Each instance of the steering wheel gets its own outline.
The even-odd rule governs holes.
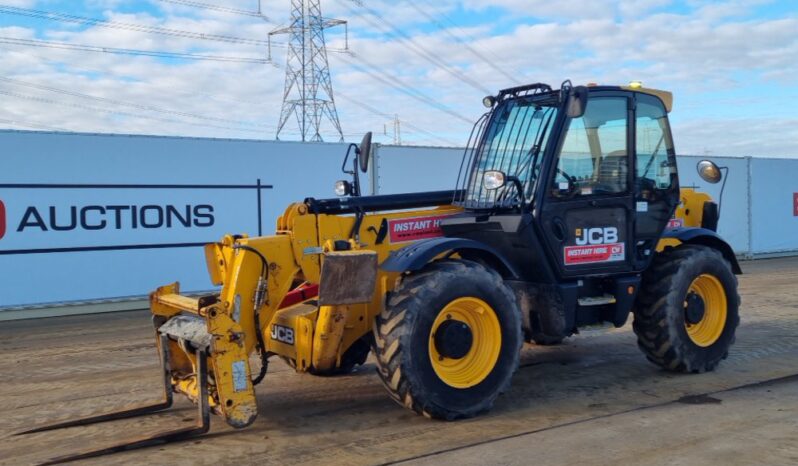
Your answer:
[[[560,168],[556,168],[556,172],[564,177],[568,181],[569,185],[569,190],[571,190],[576,184],[576,178],[570,175],[566,172]]]
[[[563,170],[559,168],[556,168],[556,172],[561,175],[568,180],[570,184],[575,184],[575,178]]]

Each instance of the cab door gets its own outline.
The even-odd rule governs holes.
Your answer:
[[[635,93],[635,208],[636,212],[634,261],[636,270],[644,270],[651,261],[658,241],[665,228],[682,226],[676,219],[670,220],[679,202],[679,186],[674,147],[666,110],[662,100],[652,95]]]
[[[591,92],[583,117],[566,119],[554,157],[549,167],[538,225],[550,256],[556,264],[561,276],[566,277],[629,272],[633,267],[634,226],[633,163],[632,157],[633,105],[631,93],[620,91]]]

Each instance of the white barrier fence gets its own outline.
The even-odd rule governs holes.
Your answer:
[[[219,240],[226,233],[272,233],[275,221],[289,203],[303,200],[306,196],[331,197],[334,180],[342,177],[340,170],[346,144],[317,144],[107,135],[66,134],[6,131],[0,133],[0,211],[0,310],[41,304],[143,296],[155,287],[178,280],[187,291],[210,290],[201,244]]]
[[[0,131],[0,312],[0,319],[25,316],[24,309],[41,305],[142,296],[159,285],[179,280],[187,292],[210,289],[200,244],[220,239],[226,233],[268,234],[274,230],[274,222],[288,204],[309,197],[332,197],[333,182],[345,176],[339,169],[348,145],[136,136]],[[729,167],[719,230],[740,256],[751,257],[798,252],[798,160],[712,157],[719,165]],[[463,150],[446,148],[377,146],[371,173],[363,178],[365,192],[393,193],[451,189],[455,184]],[[721,185],[708,185],[699,179],[694,169],[699,157],[681,157],[678,164],[683,185],[697,185],[717,198]]]

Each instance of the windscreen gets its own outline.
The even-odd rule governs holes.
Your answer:
[[[520,197],[516,187],[511,182],[499,189],[488,190],[483,187],[483,176],[486,171],[497,170],[518,178],[523,186],[524,197],[528,200],[531,196],[542,158],[541,154],[545,146],[556,111],[555,107],[542,105],[530,99],[519,99],[504,101],[491,113],[484,116],[475,126],[461,168],[461,175],[458,181],[458,188],[464,190],[463,196],[458,203],[464,207],[478,209],[500,207],[509,207],[519,202]]]

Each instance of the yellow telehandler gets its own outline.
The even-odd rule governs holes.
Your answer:
[[[426,417],[450,420],[475,416],[490,409],[498,395],[508,388],[524,341],[555,345],[584,326],[607,323],[622,327],[632,312],[639,347],[650,361],[672,371],[701,372],[713,370],[728,354],[739,320],[736,274],[742,273],[731,248],[716,232],[720,210],[707,194],[680,187],[668,116],[673,101],[670,93],[639,86],[573,86],[568,80],[558,89],[539,83],[504,90],[482,101],[488,109],[471,132],[454,191],[361,196],[360,172],[367,172],[371,149],[370,133],[359,146],[351,144],[343,168],[349,179],[335,183],[336,199],[306,199],[286,207],[272,236],[229,235],[205,247],[208,274],[219,292],[197,297],[182,296],[177,282],[157,289],[150,296],[156,343],[163,363],[164,399],[158,404],[41,427],[25,433],[131,417],[169,408],[173,393],[182,393],[199,407],[198,425],[52,460],[62,462],[186,438],[206,432],[212,412],[237,429],[253,424],[258,412],[254,388],[266,375],[269,357],[280,357],[298,371],[324,376],[347,373],[373,353],[380,380],[396,402]],[[712,161],[701,161],[698,175],[713,184],[724,175]]]

